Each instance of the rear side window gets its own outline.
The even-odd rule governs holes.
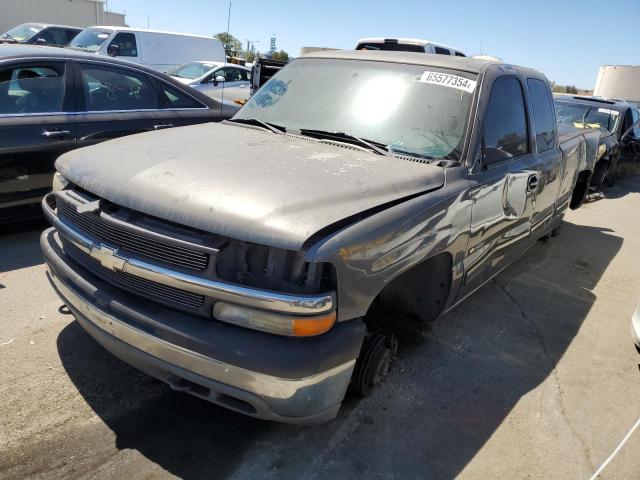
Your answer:
[[[537,152],[541,153],[547,151],[553,148],[556,128],[552,102],[547,84],[539,79],[528,79],[527,84],[533,108],[534,122],[536,137]]]
[[[64,94],[64,72],[62,66],[47,66],[35,64],[30,66],[24,65],[0,70],[0,114],[32,114],[61,112]]]
[[[456,50],[455,55],[456,56],[463,57],[467,57],[466,56],[464,53],[460,52],[457,52]]]
[[[110,67],[101,67],[90,65],[81,65],[82,78],[87,108],[88,111],[112,111],[158,109],[159,105],[158,96],[146,76],[128,70]]]
[[[639,118],[640,120],[640,111],[633,109],[632,112],[632,126]],[[640,124],[639,124],[634,127],[633,132],[633,137],[639,139],[640,139]]]
[[[180,91],[176,88],[166,84],[162,83],[160,85],[168,101],[167,104],[167,108],[205,108],[202,104],[186,94]]]
[[[444,48],[436,46],[435,47],[435,52],[436,54],[449,55],[451,54],[449,50],[449,49]]]
[[[75,30],[71,30],[69,29],[65,31],[66,39],[65,37],[66,43],[63,45],[67,45],[78,35],[79,31]]]
[[[54,27],[50,27],[45,29],[37,34],[35,40],[34,44],[40,39],[44,40],[46,44],[62,46],[63,45],[67,45],[71,39],[67,39],[66,30],[59,28]]]
[[[523,94],[519,80],[514,77],[501,77],[494,83],[491,94],[489,106],[486,114],[483,141],[483,148],[495,148],[513,157],[527,153],[528,147],[527,126]]]
[[[138,54],[137,49],[136,39],[134,34],[129,32],[120,32],[115,36],[110,45],[118,45],[118,56],[133,57],[137,57]]]

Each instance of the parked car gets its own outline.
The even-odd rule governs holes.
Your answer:
[[[155,71],[107,57],[98,57],[65,49],[32,46],[0,45],[0,162],[0,223],[42,213],[39,204],[43,196],[50,191],[56,157],[67,151],[125,135],[177,126],[218,120],[230,117],[238,108],[215,101]],[[119,168],[115,159],[110,164],[112,168]]]
[[[459,57],[392,52],[333,51],[314,53],[294,60],[268,81],[230,121],[133,136],[67,153],[56,162],[60,184],[43,202],[44,211],[54,227],[43,232],[41,242],[52,285],[83,327],[117,357],[181,390],[245,414],[285,422],[308,423],[335,417],[348,385],[365,394],[385,376],[397,342],[376,320],[387,311],[399,322],[424,325],[463,300],[560,225],[565,212],[582,204],[595,160],[599,133],[575,130],[559,138],[549,82],[538,70]]]
[[[82,28],[70,26],[35,23],[25,23],[14,28],[0,35],[0,43],[9,43],[28,44],[58,46],[65,46],[69,44],[77,34],[83,30]]]
[[[372,50],[401,51],[427,53],[448,55],[464,57],[467,56],[461,51],[449,46],[427,40],[404,38],[363,38],[358,41],[355,50]]]
[[[591,182],[591,187],[599,188],[606,180],[611,186],[615,180],[615,172],[620,156],[635,156],[631,142],[621,143],[622,136],[640,117],[640,111],[626,102],[590,97],[563,95],[555,95],[554,100],[558,124],[582,129],[593,128],[600,132],[600,157],[597,162]],[[640,128],[630,132],[630,140],[636,138],[640,141]]]
[[[125,27],[95,26],[84,30],[70,42],[69,47],[74,49],[106,56],[118,57],[163,72],[185,63],[205,59],[224,62],[227,57],[221,42],[215,38],[195,35]]]
[[[222,62],[196,61],[183,64],[166,72],[176,80],[192,87],[215,99],[239,100],[244,101],[250,97],[251,69],[244,66]]]

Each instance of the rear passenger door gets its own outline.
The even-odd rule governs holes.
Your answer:
[[[73,94],[73,79],[69,64],[59,61],[18,61],[12,64],[3,64],[0,68],[0,206],[9,207],[36,202],[50,190],[55,161],[58,156],[75,147],[75,110]]]
[[[77,93],[78,99],[77,134],[78,146],[85,146],[127,135],[177,126],[180,122],[174,111],[164,108],[162,98],[153,81],[148,75],[138,70],[104,64],[78,63],[76,67],[77,82],[79,86]]]
[[[533,147],[535,151],[537,170],[537,177],[529,177],[529,187],[533,188],[535,184],[535,203],[531,220],[532,226],[532,240],[544,234],[555,217],[557,210],[562,212],[568,205],[568,197],[562,205],[556,205],[564,172],[563,157],[557,145],[557,123],[549,86],[545,81],[535,78],[528,78],[526,83],[531,106],[531,122],[533,126]]]

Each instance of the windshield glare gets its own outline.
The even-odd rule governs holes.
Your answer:
[[[344,133],[381,143],[391,150],[434,158],[451,157],[458,158],[470,109],[472,94],[457,88],[423,82],[421,78],[424,72],[444,72],[469,79],[473,84],[477,76],[469,73],[422,66],[368,61],[321,59],[298,59],[283,69],[261,88],[236,115],[235,119],[257,119],[293,130],[307,129]]]
[[[179,66],[172,69],[166,72],[167,75],[183,78],[190,79],[192,80],[200,77],[204,75],[217,66],[217,65],[213,63],[191,62]]]
[[[620,115],[617,111],[605,107],[590,106],[588,105],[563,101],[555,101],[555,105],[557,120],[559,124],[566,124],[575,128],[586,129],[598,129],[603,134],[607,135],[615,131],[619,123]]]
[[[110,30],[106,30],[86,29],[81,32],[70,42],[69,47],[76,48],[94,52],[100,50],[101,47],[113,32]]]
[[[1,36],[4,37],[21,42],[22,41],[26,41],[34,35],[41,31],[43,27],[38,25],[32,24],[24,24],[11,29]]]

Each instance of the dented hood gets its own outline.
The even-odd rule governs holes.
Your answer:
[[[260,244],[296,250],[315,232],[361,212],[441,187],[444,183],[444,172],[442,168],[286,135],[279,135],[253,128],[217,123],[210,123],[125,137],[67,153],[56,161],[56,168],[73,183],[114,203],[164,219],[206,231]]]

